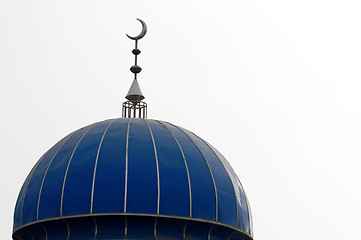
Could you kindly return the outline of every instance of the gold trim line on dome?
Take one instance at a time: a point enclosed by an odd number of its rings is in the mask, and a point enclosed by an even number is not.
[[[154,138],[153,133],[150,126],[147,121],[146,119],[143,119],[147,126],[150,133],[153,145],[154,152],[156,164],[157,178],[157,214],[161,213],[160,212],[160,184],[159,167],[158,157],[156,145]]]
[[[191,184],[190,175],[187,162],[182,148],[178,140],[174,134],[163,122],[156,120],[158,122],[164,126],[169,132],[173,137],[177,144],[180,150],[183,157],[184,162],[187,174],[188,181],[189,195],[190,207],[189,212],[190,210],[189,217],[192,217],[192,197]]]
[[[20,224],[23,224],[23,212],[25,200],[27,194],[28,188],[34,174],[34,173],[42,160],[44,157],[48,152],[49,151],[45,152],[42,156],[37,162],[33,168],[30,172],[27,178],[24,183],[25,183],[28,178],[29,178],[29,180],[26,186],[26,187],[23,200],[22,201],[21,213],[20,220]]]
[[[63,216],[54,218],[50,218],[36,221],[23,225],[20,227],[16,228],[13,232],[14,233],[17,231],[32,225],[49,221],[62,220],[64,220],[74,218],[88,217],[107,216],[125,216],[123,217],[132,216],[144,217],[165,218],[176,219],[188,221],[191,221],[207,223],[216,225],[226,227],[240,233],[244,234],[252,239],[253,239],[252,235],[236,227],[225,224],[218,222],[203,219],[195,218],[184,217],[180,216],[155,214],[151,214],[129,213],[105,213],[107,214],[101,213],[96,214],[92,213],[94,214],[80,214],[67,216]]]
[[[94,193],[95,184],[96,172],[98,163],[99,155],[104,138],[109,128],[113,123],[116,119],[113,119],[108,125],[103,134],[98,147],[96,158],[94,166],[93,176],[92,183],[91,198],[90,213],[94,212],[93,211],[93,207]]]
[[[126,213],[127,207],[127,197],[128,179],[128,161],[129,137],[129,133],[131,121],[131,118],[129,118],[127,129],[126,138],[126,145],[125,162],[125,173],[124,190],[124,207],[123,212]]]
[[[101,122],[97,122],[89,126],[89,128],[82,136],[73,150],[73,151],[69,160],[67,166],[64,177],[63,182],[61,197],[60,208],[60,216],[62,216],[63,208],[63,200],[65,187],[67,176],[72,159],[76,150],[80,143],[88,132],[93,128]]]
[[[222,165],[227,174],[229,179],[232,184],[233,189],[235,197],[235,201],[237,217],[237,227],[239,223],[239,212],[238,201],[241,203],[239,196],[236,191],[236,187],[234,182],[232,181],[231,174],[225,165],[224,166],[223,160],[227,161],[220,152],[217,151],[213,146],[203,139],[197,136],[200,140],[204,142],[213,152],[216,156]],[[234,175],[236,175],[235,172]],[[193,134],[195,135],[194,132]]]
[[[198,149],[202,155],[207,165],[209,172],[210,172],[213,184],[215,193],[215,197],[216,213],[216,222],[218,222],[218,194],[217,189],[214,178],[212,171],[210,167],[207,159],[203,152],[191,137],[187,132],[192,133],[187,130],[183,128],[179,127],[178,127],[187,137],[188,135],[188,137]]]
[[[49,163],[45,172],[42,180],[41,185],[38,196],[37,207],[37,211],[36,220],[38,220],[40,204],[41,196],[42,191],[44,182],[46,178],[48,171],[50,167],[51,166],[54,159],[57,155],[58,153],[67,141],[73,136],[75,132],[74,132],[70,134],[69,134],[61,145],[56,152]]]

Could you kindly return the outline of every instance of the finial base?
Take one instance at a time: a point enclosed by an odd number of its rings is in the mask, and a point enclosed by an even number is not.
[[[144,102],[141,101],[137,102],[127,101],[123,103],[122,112],[122,117],[125,118],[147,118],[147,104]]]

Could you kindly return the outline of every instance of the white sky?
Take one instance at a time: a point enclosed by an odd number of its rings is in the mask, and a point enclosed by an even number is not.
[[[148,118],[164,120],[189,129],[215,146],[229,161],[237,173],[248,195],[254,218],[254,234],[256,239],[285,240],[323,239],[332,240],[340,239],[361,240],[361,147],[361,69],[361,1],[308,0],[296,1],[276,0],[232,1],[228,0],[136,1],[67,1],[14,0],[0,2],[0,99],[1,113],[0,136],[2,163],[0,178],[1,200],[0,239],[11,239],[13,210],[21,186],[31,168],[42,154],[68,133],[93,122],[121,116],[121,105],[133,79],[130,70],[134,58],[131,52],[135,44],[124,34],[137,35],[142,27],[135,18],[142,18],[148,24],[148,33],[139,43],[140,51],[139,64],[143,69],[138,78],[148,106]]]

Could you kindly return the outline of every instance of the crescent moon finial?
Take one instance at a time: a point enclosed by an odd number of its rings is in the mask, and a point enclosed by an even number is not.
[[[142,26],[142,30],[140,34],[138,36],[134,37],[130,36],[127,34],[126,34],[128,38],[132,39],[133,40],[138,40],[144,37],[147,31],[147,27],[144,21],[140,19],[135,19],[141,22]]]

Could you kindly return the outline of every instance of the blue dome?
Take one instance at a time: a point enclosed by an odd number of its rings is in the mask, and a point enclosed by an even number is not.
[[[121,118],[108,120],[90,125],[73,132],[61,140],[45,153],[32,169],[24,183],[17,200],[14,217],[14,232],[35,224],[55,220],[94,216],[121,215],[159,217],[215,224],[243,233],[247,236],[252,236],[251,215],[245,193],[234,171],[222,155],[208,143],[191,132],[163,121],[144,119],[130,119]]]

